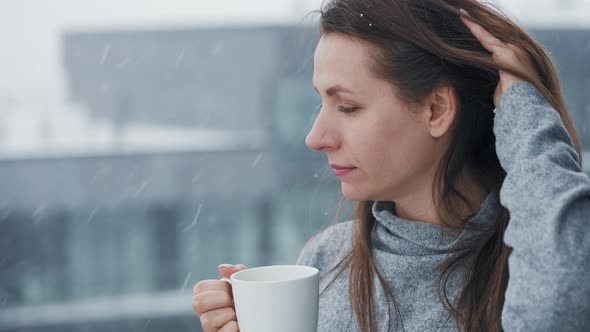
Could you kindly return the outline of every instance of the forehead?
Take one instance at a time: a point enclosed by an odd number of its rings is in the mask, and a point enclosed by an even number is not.
[[[371,45],[364,41],[340,34],[332,33],[322,35],[317,45],[314,57],[314,83],[322,84],[333,79],[362,80],[371,79],[375,79],[370,71],[370,53],[372,49]]]

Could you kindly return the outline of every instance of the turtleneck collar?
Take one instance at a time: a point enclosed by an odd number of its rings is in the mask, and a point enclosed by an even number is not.
[[[475,229],[468,228],[461,231],[451,230],[442,226],[432,224],[421,221],[413,221],[402,219],[395,214],[395,203],[391,201],[375,201],[372,207],[372,213],[377,221],[373,230],[373,239],[375,248],[401,255],[410,256],[420,256],[447,253],[456,246],[470,240],[478,233]],[[493,193],[489,193],[483,201],[478,212],[468,219],[468,223],[477,226],[483,226],[491,222],[496,208],[499,203]]]

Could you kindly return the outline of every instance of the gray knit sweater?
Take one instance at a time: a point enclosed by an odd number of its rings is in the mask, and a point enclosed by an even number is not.
[[[510,221],[503,241],[513,249],[509,259],[509,280],[502,316],[502,325],[505,331],[590,331],[590,178],[582,172],[577,162],[579,157],[572,147],[572,142],[557,113],[540,93],[529,83],[514,84],[503,96],[494,119],[494,129],[498,157],[507,175],[500,192],[500,202],[491,193],[485,198],[478,213],[469,220],[476,224],[490,223],[495,206],[501,204],[510,211]],[[376,220],[372,235],[373,253],[396,297],[401,315],[401,320],[406,331],[457,331],[457,326],[447,313],[437,294],[438,272],[433,268],[446,258],[454,245],[472,240],[473,230],[452,232],[438,226],[418,221],[403,220],[396,215],[394,202],[374,202],[372,212]],[[311,239],[303,249],[296,264],[318,267],[321,276],[320,291],[324,291],[320,298],[318,331],[358,331],[348,291],[348,271],[344,272],[326,289],[334,274],[327,274],[328,270],[346,254],[351,244],[353,220],[330,226]],[[376,280],[379,331],[387,331],[388,310],[383,291]],[[455,299],[463,272],[460,268],[451,277],[448,289],[450,298]],[[392,306],[390,313],[393,332],[401,330],[400,320]]]

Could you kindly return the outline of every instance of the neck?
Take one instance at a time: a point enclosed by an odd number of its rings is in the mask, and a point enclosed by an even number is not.
[[[448,225],[441,220],[436,208],[432,193],[432,185],[424,185],[422,190],[414,190],[411,195],[407,195],[403,198],[394,200],[396,214],[401,218],[413,221],[419,221],[441,226]],[[457,190],[467,199],[467,203],[458,198],[453,199],[452,204],[453,212],[463,220],[478,212],[481,205],[487,194],[487,190],[481,186],[471,172],[464,171],[457,185]]]

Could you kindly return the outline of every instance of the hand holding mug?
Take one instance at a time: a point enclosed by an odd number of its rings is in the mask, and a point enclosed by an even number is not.
[[[222,264],[217,268],[223,280],[203,280],[197,283],[193,288],[192,305],[194,311],[199,318],[204,332],[238,332],[239,330],[235,310],[231,285],[227,283],[224,279],[230,278],[232,274],[247,269],[244,265],[233,266],[228,264]]]

